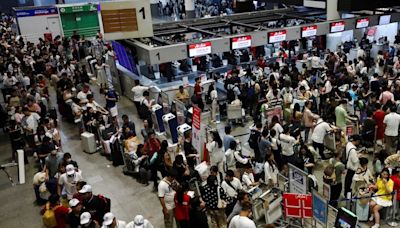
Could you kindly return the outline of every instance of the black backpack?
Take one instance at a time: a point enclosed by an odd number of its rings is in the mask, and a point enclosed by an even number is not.
[[[347,168],[347,161],[348,161],[351,150],[354,150],[354,148],[352,148],[350,149],[348,154],[346,154],[346,146],[345,146],[341,156],[341,159],[340,159],[343,164],[344,164],[345,168]]]
[[[234,90],[232,90],[236,87],[231,88],[233,89],[227,89],[227,100],[230,102],[234,101],[236,97],[235,94]]]
[[[258,148],[258,144],[260,140],[261,136],[261,133],[258,131],[253,129],[253,130],[250,131],[250,136],[248,140],[248,141],[250,148],[254,150],[256,148]]]
[[[151,113],[148,107],[144,104],[144,100],[143,99],[140,103],[139,108],[138,112],[139,111],[138,115],[139,114],[140,119],[144,119],[149,117],[151,114]]]

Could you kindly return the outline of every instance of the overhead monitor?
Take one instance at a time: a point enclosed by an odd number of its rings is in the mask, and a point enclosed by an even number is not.
[[[389,24],[391,20],[391,15],[383,15],[379,17],[379,25],[382,25]]]
[[[343,21],[340,21],[336,22],[332,22],[330,25],[330,32],[333,33],[337,32],[341,32],[345,30],[345,22]]]
[[[364,28],[368,27],[369,25],[369,18],[363,18],[361,19],[357,19],[356,23],[356,27],[357,29]]]
[[[286,36],[287,32],[286,30],[282,30],[278,31],[270,32],[268,34],[269,39],[268,42],[270,43],[274,43],[281,42],[286,40]]]
[[[235,37],[231,38],[231,45],[232,49],[239,49],[251,47],[251,36],[243,36],[239,37]]]
[[[301,35],[303,38],[315,36],[317,35],[317,30],[318,26],[316,25],[311,25],[313,26],[309,26],[303,27],[301,29]]]
[[[208,41],[209,42],[205,42],[193,44],[189,44],[188,47],[189,57],[194,57],[201,56],[209,54],[211,54],[212,50],[212,43]]]

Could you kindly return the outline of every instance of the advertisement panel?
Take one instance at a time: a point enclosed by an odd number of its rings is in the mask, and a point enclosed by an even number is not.
[[[283,193],[283,201],[284,211],[285,217],[302,218],[312,218],[312,196],[309,194],[286,193],[285,193]]]
[[[308,174],[304,172],[304,171],[289,163],[289,191],[293,193],[306,194],[308,185],[307,184],[307,178]]]
[[[45,8],[40,8],[21,10],[16,10],[15,13],[17,18],[24,17],[40,16],[49,15],[57,15],[58,13],[58,12],[57,8],[53,7],[49,7]]]
[[[318,192],[314,190],[312,195],[312,199],[313,217],[316,222],[320,223],[322,226],[326,227],[328,215],[328,201],[321,196]]]
[[[198,151],[201,151],[201,110],[199,107],[195,106],[193,106],[192,123],[192,144],[194,148]]]
[[[189,55],[189,57],[194,57],[201,56],[209,54],[211,54],[212,50],[212,43],[210,42],[202,42],[204,43],[190,44],[188,45]]]

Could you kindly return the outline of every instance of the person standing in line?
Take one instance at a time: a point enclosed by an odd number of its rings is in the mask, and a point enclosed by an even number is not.
[[[239,214],[233,217],[229,225],[229,228],[256,228],[255,222],[251,219],[250,219],[252,216],[252,206],[250,202],[246,202],[242,204],[242,208]]]
[[[174,199],[176,192],[174,188],[175,188],[176,184],[174,181],[176,175],[176,171],[173,169],[169,169],[171,170],[167,171],[166,176],[162,179],[158,185],[158,195],[160,203],[162,207],[162,211],[164,216],[164,227],[167,228],[173,228],[174,212],[175,204]]]
[[[213,131],[211,132],[212,136],[212,141],[207,143],[206,146],[207,149],[210,155],[210,162],[211,166],[215,166],[214,165],[218,167],[219,172],[224,173],[224,159],[225,157],[222,146],[222,141],[217,131]]]
[[[127,224],[125,228],[153,228],[153,225],[146,219],[141,215],[136,215],[134,219],[134,220]]]
[[[225,125],[225,135],[223,137],[223,143],[225,152],[229,149],[232,141],[235,141],[235,139],[231,134],[231,128],[228,124],[226,127]]]
[[[344,188],[345,197],[347,197],[347,193],[351,193],[351,185],[356,171],[360,165],[360,163],[359,159],[360,155],[357,150],[357,146],[360,145],[361,139],[362,138],[358,135],[353,135],[351,140],[352,141],[347,143],[345,152],[347,153],[345,154],[347,163],[346,164],[347,171],[345,179]]]
[[[385,126],[385,139],[384,137],[385,144],[385,148],[389,156],[395,153],[396,153],[398,144],[398,134],[400,122],[400,116],[397,112],[396,114],[397,109],[396,106],[391,106],[390,109],[390,113],[385,116],[383,122]]]
[[[141,103],[144,98],[143,95],[144,91],[146,91],[150,88],[140,85],[140,81],[139,80],[135,80],[134,82],[134,86],[131,90],[133,94],[133,99],[137,112],[139,112],[140,103]]]
[[[110,212],[109,212],[105,214],[103,218],[102,228],[126,228],[126,222],[121,220],[117,220],[114,214]]]
[[[308,137],[311,130],[314,126],[314,122],[318,120],[319,116],[316,114],[312,113],[311,109],[312,107],[312,102],[310,101],[306,101],[305,103],[303,115],[303,121],[305,126],[304,141],[307,145],[308,141]]]

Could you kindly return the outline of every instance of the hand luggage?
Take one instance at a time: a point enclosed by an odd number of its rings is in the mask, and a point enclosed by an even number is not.
[[[87,132],[85,132],[81,134],[81,142],[83,151],[90,154],[97,152],[97,147],[96,143],[95,136],[93,133]]]

